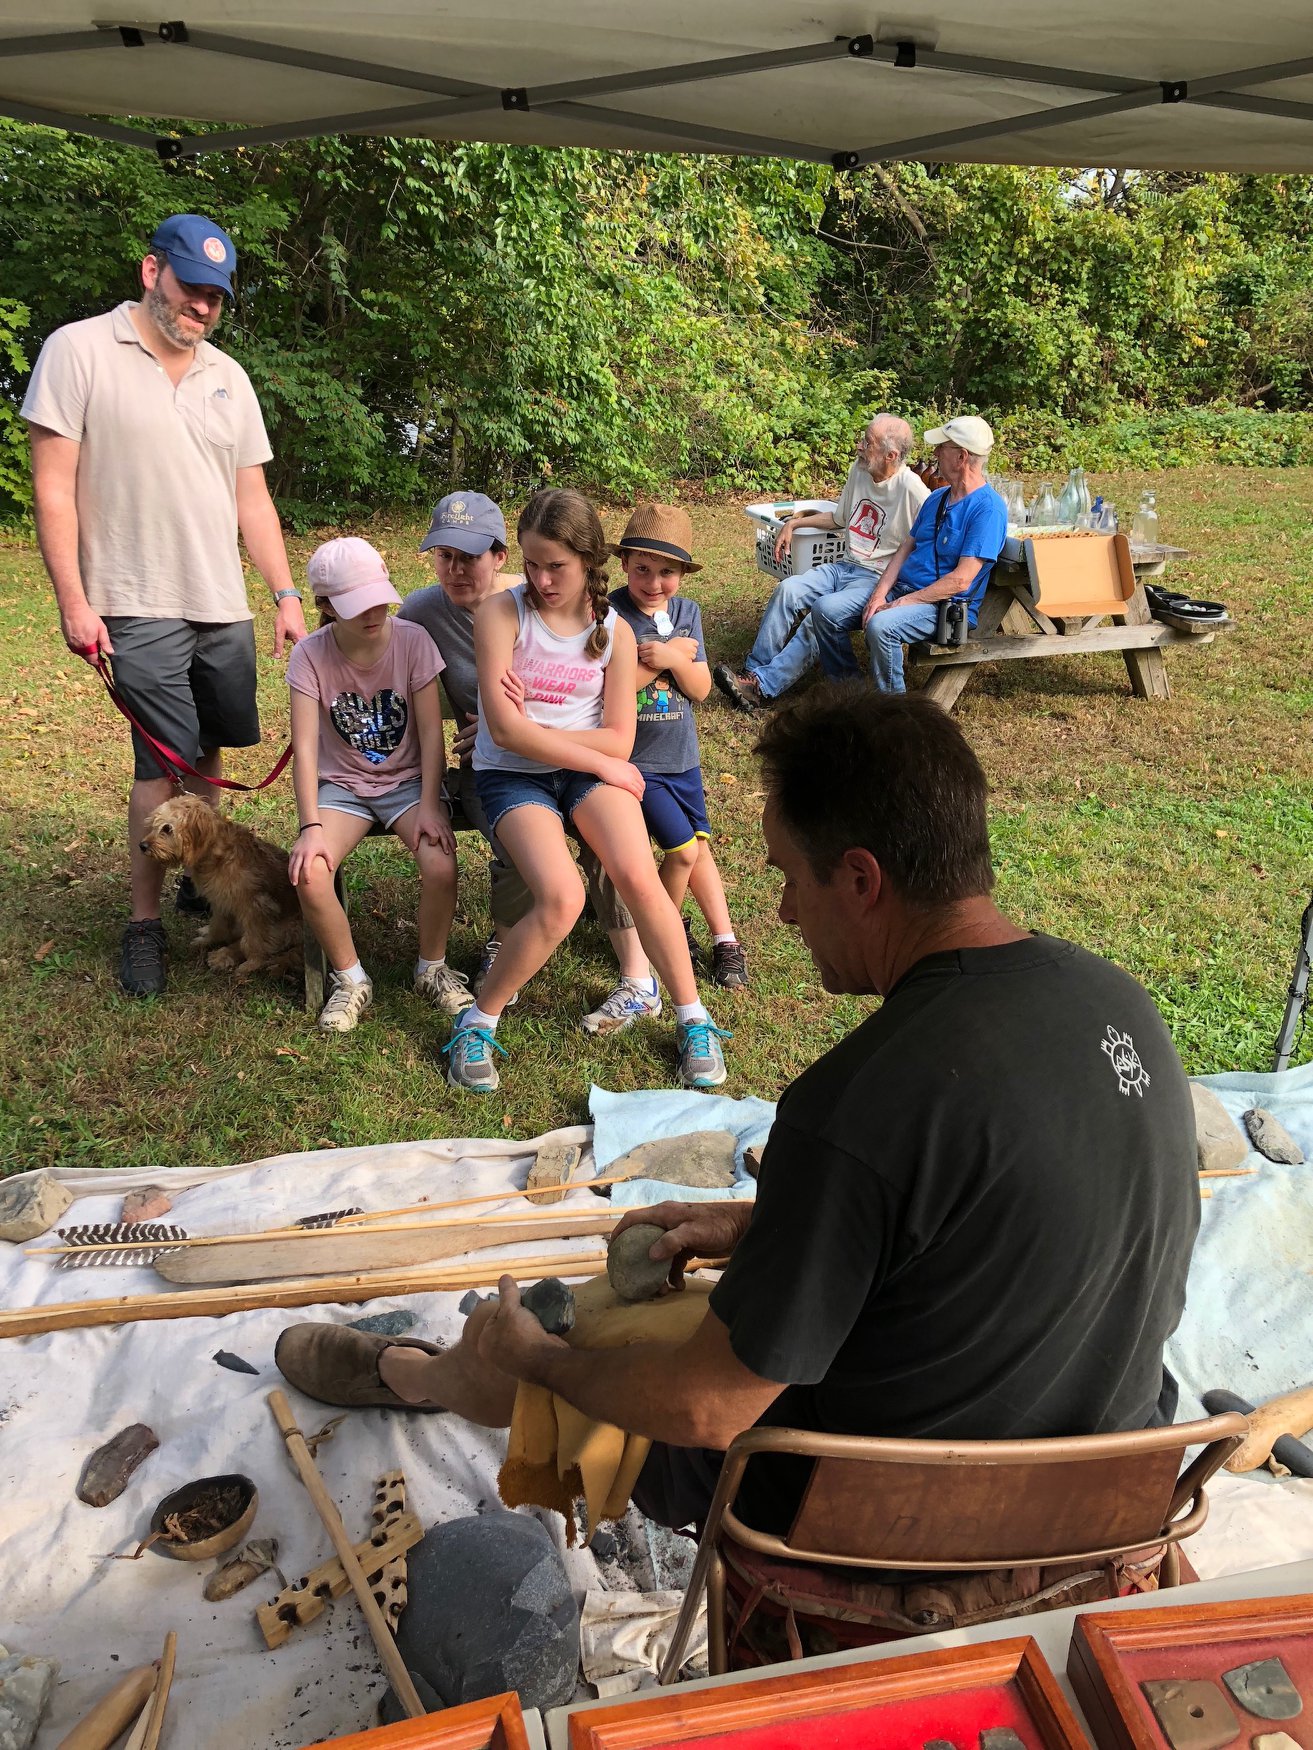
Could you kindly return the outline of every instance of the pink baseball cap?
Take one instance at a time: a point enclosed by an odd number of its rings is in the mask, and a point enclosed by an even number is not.
[[[401,599],[391,583],[385,560],[370,543],[359,537],[341,537],[322,543],[309,558],[307,576],[314,595],[330,600],[338,616],[347,621],[379,605],[400,603]]]

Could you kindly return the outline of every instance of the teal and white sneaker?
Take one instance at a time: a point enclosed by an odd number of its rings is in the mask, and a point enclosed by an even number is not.
[[[628,1028],[641,1019],[659,1016],[662,1009],[662,1001],[658,990],[643,987],[653,984],[652,980],[638,981],[622,979],[597,1008],[584,1016],[581,1022],[582,1031],[591,1035],[614,1033]]]
[[[679,1081],[684,1088],[707,1089],[721,1085],[728,1077],[720,1040],[731,1038],[733,1033],[717,1027],[709,1017],[704,1020],[678,1024],[676,1031]]]
[[[448,1058],[447,1080],[450,1085],[475,1093],[494,1092],[499,1086],[499,1076],[491,1051],[507,1057],[507,1052],[486,1029],[462,1025],[459,1016],[452,1036],[442,1050]]]

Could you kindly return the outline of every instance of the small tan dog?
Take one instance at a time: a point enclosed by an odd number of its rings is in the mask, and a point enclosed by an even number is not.
[[[303,930],[299,904],[288,877],[288,853],[224,816],[199,796],[183,792],[157,807],[148,818],[140,850],[166,866],[181,865],[189,871],[195,888],[211,905],[211,918],[195,939],[195,946],[207,951],[207,965],[217,970],[233,970],[240,979],[258,971],[293,973],[303,965]]]

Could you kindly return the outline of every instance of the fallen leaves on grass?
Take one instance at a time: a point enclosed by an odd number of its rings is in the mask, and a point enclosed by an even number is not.
[[[35,952],[33,956],[34,962],[39,963],[43,962],[54,947],[54,939],[48,939],[41,944]]]

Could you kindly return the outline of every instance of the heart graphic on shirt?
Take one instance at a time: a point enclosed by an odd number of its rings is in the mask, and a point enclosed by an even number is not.
[[[330,705],[330,718],[339,736],[355,751],[372,764],[381,765],[401,745],[408,722],[408,708],[405,698],[389,688],[383,688],[368,700],[353,692],[340,693]]]

